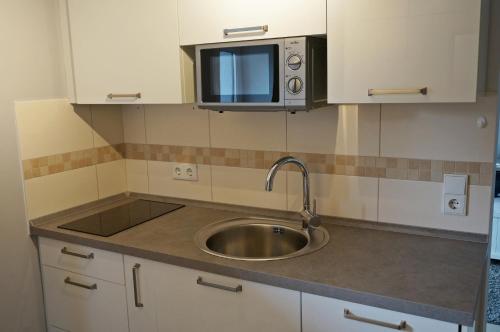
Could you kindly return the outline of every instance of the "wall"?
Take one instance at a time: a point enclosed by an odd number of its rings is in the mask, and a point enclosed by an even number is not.
[[[498,91],[498,87],[500,67],[500,0],[490,0],[490,13],[489,36],[488,59],[487,91],[496,93]]]
[[[312,171],[312,197],[318,198],[318,212],[327,215],[481,233],[488,233],[492,162],[495,137],[496,109],[496,96],[479,99],[477,104],[368,105],[331,107],[307,113],[263,113],[211,112],[194,108],[190,105],[178,106],[124,106],[124,137],[126,145],[128,189],[132,191],[286,210],[299,210],[301,206],[301,175],[291,168],[278,175],[273,193],[264,192],[265,170],[280,156],[291,154],[305,160]],[[471,183],[469,213],[466,217],[443,216],[440,209],[443,173],[469,174]],[[171,179],[173,162],[198,163],[199,182],[190,182]],[[490,124],[484,129],[476,128],[475,121],[480,114],[486,116]]]
[[[14,101],[25,99],[59,97],[66,94],[62,86],[63,78],[60,64],[56,9],[56,2],[52,0],[18,0],[14,1],[0,1],[0,42],[2,46],[0,92],[0,152],[2,159],[0,166],[0,247],[0,260],[2,264],[0,271],[0,330],[5,331],[45,331],[41,286],[38,261],[35,247],[28,234],[17,143],[14,110]]]
[[[125,161],[122,156],[123,144],[123,130],[121,109],[119,105],[90,106],[86,105],[73,106],[65,99],[54,100],[16,102],[16,110],[20,143],[20,153],[23,165],[26,200],[29,219],[35,218],[126,191]]]
[[[496,96],[481,97],[476,104],[358,105],[331,106],[307,113],[292,114],[283,112],[259,113],[231,112],[220,113],[197,109],[191,105],[79,106],[75,108],[65,100],[18,102],[16,106],[29,218],[34,218],[128,190],[136,192],[295,211],[301,208],[301,176],[293,166],[279,173],[272,193],[264,192],[264,181],[267,170],[275,160],[289,153],[306,161],[311,171],[312,197],[317,198],[319,214],[479,233],[488,233],[492,165],[496,117]],[[440,212],[443,173],[469,174],[470,195],[468,217],[446,217]],[[173,180],[172,173],[174,162],[197,163],[199,182]],[[481,115],[486,116],[490,124],[485,128],[476,128],[476,118]]]

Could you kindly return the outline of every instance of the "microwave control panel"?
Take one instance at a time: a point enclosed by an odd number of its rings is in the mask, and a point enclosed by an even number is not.
[[[306,37],[299,37],[297,38],[286,38],[284,51],[285,67],[284,71],[285,103],[286,107],[294,108],[295,107],[302,108],[306,106],[306,57]]]

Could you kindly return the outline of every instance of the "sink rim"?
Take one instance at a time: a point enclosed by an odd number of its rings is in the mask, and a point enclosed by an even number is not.
[[[214,222],[204,226],[196,232],[194,239],[196,246],[204,252],[214,256],[235,260],[246,261],[266,261],[281,260],[306,255],[314,252],[322,248],[327,245],[330,239],[329,233],[325,228],[321,226],[311,230],[304,230],[300,222],[296,222],[291,220],[250,216],[240,216],[226,219]],[[233,228],[239,225],[259,225],[276,226],[300,233],[306,237],[307,243],[304,247],[294,252],[285,255],[265,257],[244,257],[228,255],[209,249],[207,243],[210,237],[225,230]]]

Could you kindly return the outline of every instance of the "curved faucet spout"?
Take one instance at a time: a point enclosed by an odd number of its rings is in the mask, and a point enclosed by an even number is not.
[[[274,179],[279,169],[283,166],[287,164],[293,164],[297,166],[300,170],[302,174],[303,178],[303,210],[301,214],[304,220],[304,227],[306,228],[310,225],[315,227],[319,226],[320,222],[319,218],[316,214],[315,211],[311,211],[310,198],[309,173],[304,163],[300,160],[294,157],[290,156],[286,156],[276,161],[269,170],[266,178],[265,191],[272,191],[273,187]]]
[[[269,170],[267,175],[266,180],[265,190],[269,192],[273,190],[274,179],[276,175],[278,170],[283,166],[287,164],[293,164],[297,166],[300,170],[303,176],[304,207],[310,208],[309,187],[309,173],[304,163],[300,160],[294,157],[290,156],[285,157],[281,158],[275,162]]]

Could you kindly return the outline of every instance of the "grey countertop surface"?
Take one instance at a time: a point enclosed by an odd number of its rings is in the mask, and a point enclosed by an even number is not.
[[[258,262],[239,261],[221,258],[203,252],[195,246],[193,239],[196,232],[205,225],[223,219],[247,215],[258,215],[262,211],[249,209],[226,209],[222,206],[206,204],[189,204],[181,209],[109,237],[102,237],[56,228],[66,222],[122,203],[134,198],[121,198],[90,207],[85,207],[31,222],[31,235],[47,237],[181,266],[324,296],[455,323],[469,326],[473,325],[486,259],[487,243],[478,241],[409,233],[399,230],[359,226],[354,222],[327,217],[323,225],[329,231],[330,241],[323,249],[308,255],[286,260]]]

